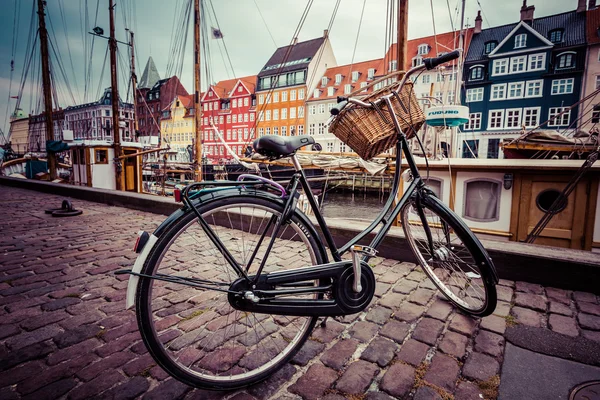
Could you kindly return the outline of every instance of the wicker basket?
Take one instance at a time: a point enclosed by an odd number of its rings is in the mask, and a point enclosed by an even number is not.
[[[329,131],[356,152],[362,159],[367,160],[395,146],[397,139],[396,131],[387,106],[384,102],[380,107],[383,117],[375,109],[362,107],[352,104],[347,105],[330,124]],[[425,119],[424,114],[417,100],[413,90],[413,83],[409,81],[404,86],[398,96],[392,96],[391,100],[393,108],[399,120],[401,128],[409,139],[419,130]],[[400,83],[396,82],[365,97],[363,101],[370,102],[390,93],[398,88]]]

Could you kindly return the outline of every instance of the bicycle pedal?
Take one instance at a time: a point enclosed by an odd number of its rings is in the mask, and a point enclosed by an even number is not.
[[[376,255],[378,251],[375,249],[368,246],[358,245],[353,245],[350,250],[353,254],[354,253],[358,252],[371,257],[377,256]]]

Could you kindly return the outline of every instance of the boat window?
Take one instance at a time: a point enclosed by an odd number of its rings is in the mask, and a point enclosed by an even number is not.
[[[536,204],[541,211],[546,212],[551,208],[554,203],[559,197],[561,192],[556,189],[548,189],[539,193],[536,199]],[[566,197],[558,206],[557,212],[561,212],[567,207],[568,203],[568,199]]]
[[[430,177],[426,182],[427,186],[433,191],[436,196],[437,197],[441,199],[442,198],[443,182],[441,179],[433,178]]]
[[[108,159],[107,150],[105,149],[96,149],[95,152],[95,163],[98,164],[108,164]]]
[[[499,218],[499,210],[501,182],[489,179],[472,179],[465,182],[465,190],[463,212],[463,217],[475,221],[486,222],[497,221]]]

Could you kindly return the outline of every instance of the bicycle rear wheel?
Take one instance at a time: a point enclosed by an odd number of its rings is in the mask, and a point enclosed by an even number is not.
[[[196,387],[217,390],[229,390],[253,384],[268,377],[287,362],[303,345],[315,325],[317,317],[292,317],[251,313],[234,310],[229,303],[226,291],[239,276],[208,237],[199,224],[196,215],[190,210],[159,238],[142,271],[143,274],[173,276],[195,279],[196,283],[205,285],[209,282],[213,290],[147,278],[140,278],[137,295],[137,317],[143,339],[150,353],[160,366],[177,379]],[[282,206],[277,202],[255,197],[232,197],[212,202],[199,208],[204,219],[244,270],[254,257],[248,275],[254,274],[263,258],[267,259],[263,273],[312,265],[322,263],[322,250],[312,227],[307,225],[295,214],[289,224],[283,225],[270,252],[266,255],[266,249],[273,232],[273,226],[268,224],[272,217],[281,215]],[[263,242],[258,245],[261,234],[268,230]],[[304,294],[295,297],[316,296]]]
[[[406,238],[424,271],[442,293],[459,308],[469,314],[482,317],[492,314],[496,306],[496,289],[492,261],[476,237],[454,212],[448,208],[438,199],[432,196],[425,195],[421,199],[420,208],[415,198],[408,202],[401,211],[401,219]]]

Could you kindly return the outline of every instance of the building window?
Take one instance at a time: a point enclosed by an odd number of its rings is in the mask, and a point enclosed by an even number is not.
[[[273,120],[279,120],[279,109],[274,109],[273,112]]]
[[[503,128],[504,110],[490,110],[489,112],[488,125],[488,129],[499,129]]]
[[[557,65],[556,69],[568,69],[573,68],[575,67],[574,60],[574,54],[576,53],[564,53],[557,56]]]
[[[352,82],[356,82],[359,78],[359,71],[353,71],[351,76],[352,78]]]
[[[340,74],[336,74],[335,77],[335,85],[339,85],[341,83],[342,79],[342,75]]]
[[[423,63],[423,58],[419,56],[418,56],[412,59],[412,67],[416,67],[422,65]]]
[[[530,81],[526,82],[525,98],[526,97],[540,97],[542,96],[543,80],[537,80],[533,81]]]
[[[304,93],[305,95],[304,89],[299,89],[298,92],[298,100],[303,100],[304,98]]]
[[[511,73],[514,73],[525,72],[526,68],[526,66],[527,56],[518,56],[520,57],[515,57],[511,58]]]
[[[521,124],[521,110],[520,108],[518,109],[507,109],[506,112],[506,117],[505,128],[519,128]]]
[[[482,80],[483,78],[483,67],[478,66],[472,68],[470,74],[470,80]]]
[[[484,54],[489,54],[496,48],[497,44],[497,42],[495,41],[489,41],[485,43],[484,48]]]
[[[508,84],[508,88],[507,99],[523,98],[523,94],[524,82],[513,82]]]
[[[321,85],[324,87],[327,86],[328,80],[328,78],[324,76],[325,77],[322,77]]]
[[[296,90],[291,90],[290,93],[290,99],[291,101],[295,101],[296,99]]]
[[[285,126],[281,126],[281,135],[283,136],[287,136],[287,127]]]
[[[265,104],[264,103],[264,95],[260,94],[262,95],[259,95],[259,105]]]
[[[455,98],[455,91],[449,91],[447,95],[447,103],[450,104],[454,104]]]
[[[543,52],[542,54],[538,54],[530,55],[529,58],[528,71],[544,70],[545,68],[545,55]]]
[[[527,129],[528,128],[536,127],[539,125],[540,111],[540,107],[534,107],[530,108],[524,108],[523,111],[523,123]]]
[[[551,127],[564,126],[568,126],[570,118],[571,110],[566,107],[555,107],[549,109],[549,119],[548,126]],[[564,114],[560,114],[563,112],[564,110]]]
[[[333,152],[334,148],[334,143],[330,142],[328,142],[327,145],[327,151],[329,152]]]
[[[486,222],[497,221],[499,218],[499,211],[501,187],[501,182],[489,179],[473,179],[465,182],[465,191],[463,217],[475,221]]]
[[[264,134],[264,128],[259,128],[258,131],[259,136],[261,136],[261,138]]]
[[[253,122],[255,121],[255,113],[250,113],[250,121]]]
[[[373,79],[375,74],[375,70],[374,68],[370,68],[369,70],[368,68],[368,73],[367,77],[370,81],[371,80]]]
[[[321,104],[319,104],[318,108],[319,114],[324,114],[325,112],[325,104],[323,103]]]
[[[492,76],[503,75],[507,74],[508,72],[508,63],[509,59],[501,59],[499,60],[494,60],[493,63]]]
[[[98,164],[108,164],[108,150],[106,149],[95,149],[95,163]]]
[[[298,131],[298,135],[303,135],[304,133],[304,125],[298,125],[297,127]]]
[[[487,158],[490,159],[498,159],[499,155],[500,139],[489,139],[488,142]]]
[[[562,29],[556,29],[549,32],[549,40],[553,43],[558,43],[562,42],[563,38],[563,33],[564,33]]]
[[[497,85],[492,85],[491,90],[491,94],[490,99],[491,101],[500,100],[504,100],[506,97],[506,84],[495,84]]]
[[[344,93],[347,94],[351,93],[352,89],[352,85],[350,84],[346,84],[344,87]]]
[[[309,124],[309,135],[314,135],[315,133],[315,124],[313,123],[314,124]]]
[[[318,123],[318,133],[319,135],[323,135],[325,132],[325,124],[321,122],[322,123]]]
[[[300,118],[304,118],[304,106],[298,106],[298,117]]]
[[[591,121],[593,123],[599,123],[600,121],[600,105],[595,105],[593,109]]]
[[[566,79],[562,79],[554,80],[552,82],[552,89],[551,93],[552,95],[563,94],[568,94],[573,93],[573,88],[574,78],[570,78]]]
[[[315,115],[316,113],[316,105],[312,105],[310,106],[309,107],[309,114],[311,115]]]
[[[474,102],[483,101],[484,89],[485,88],[475,88],[473,89],[468,89],[466,92],[466,101],[467,103]]]
[[[465,140],[463,141],[462,152],[462,158],[478,158],[478,144],[479,140]]]
[[[428,54],[430,49],[428,44],[422,44],[418,46],[418,53],[419,55],[423,55]]]
[[[366,82],[361,82],[360,87],[360,88],[364,88],[362,89],[367,88],[365,87],[369,84]],[[363,91],[367,91],[365,90],[367,89],[363,90]]]
[[[274,104],[275,102],[279,102],[279,92],[273,92],[273,100]]]
[[[270,135],[271,134],[271,130],[270,127],[266,127],[268,128],[265,128],[266,135]]]
[[[233,123],[237,123],[238,122],[237,119],[237,114],[234,114],[233,117]],[[268,113],[267,116],[268,114],[267,120],[269,120],[270,114],[269,110],[267,113]]]
[[[290,113],[290,119],[296,118],[296,109],[295,107],[291,107],[290,110],[289,115]]]
[[[313,95],[314,98],[319,98],[320,94],[320,90],[319,89],[315,89]]]
[[[287,108],[282,108],[281,111],[281,118],[282,120],[287,119]]]
[[[527,34],[520,34],[515,36],[515,43],[514,47],[515,49],[522,48],[526,47]]]
[[[422,77],[422,83],[424,84],[426,84],[430,83],[431,79],[431,75],[429,74],[424,74]]]
[[[283,91],[282,93],[281,91],[281,101],[284,102],[282,101],[287,101],[288,93],[287,91]],[[248,98],[244,99],[247,100],[247,99]],[[247,105],[246,103],[245,105]]]
[[[273,126],[273,135],[279,135],[279,129],[276,125],[274,128]]]
[[[226,123],[229,123],[227,124],[231,123],[231,115],[227,115],[226,118]]]
[[[389,62],[389,71],[396,71],[397,69],[397,60],[393,60]]]
[[[469,121],[468,123],[464,125],[463,130],[466,131],[478,130],[481,129],[481,119],[482,113],[471,113],[470,116]]]
[[[266,115],[265,117],[266,121],[270,121],[271,119],[271,110],[266,110]],[[234,123],[235,121],[235,115],[234,117]]]

